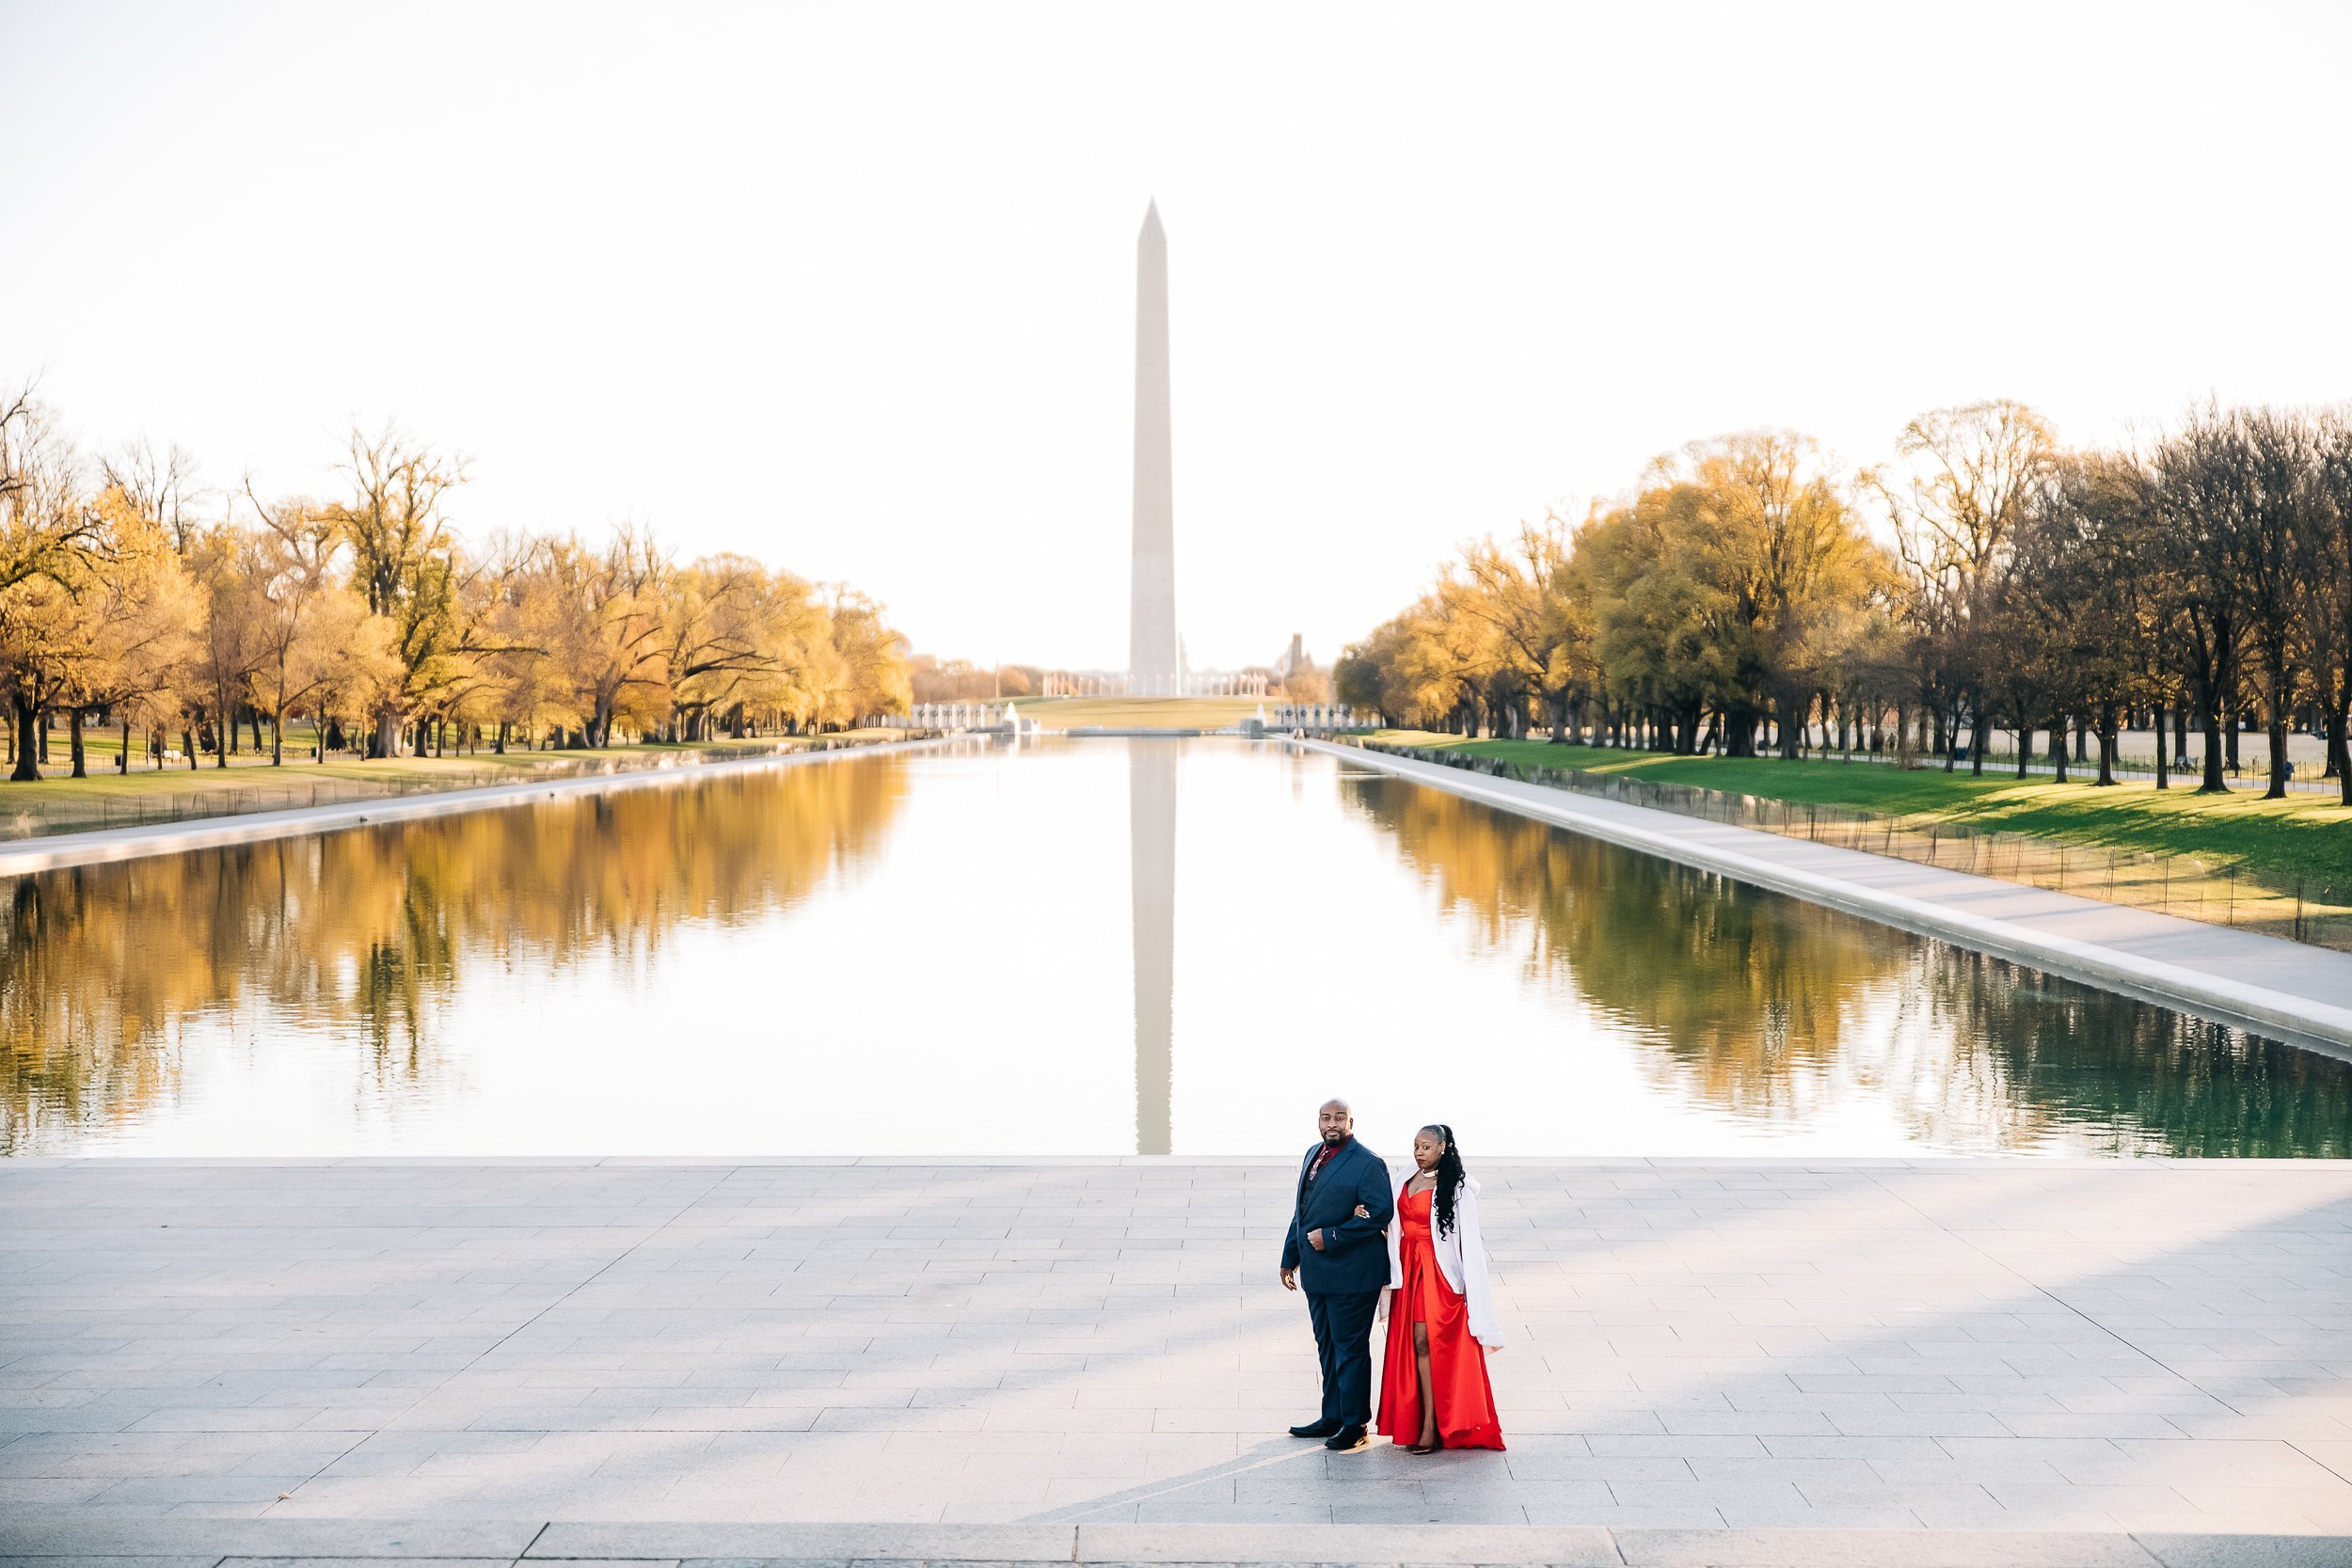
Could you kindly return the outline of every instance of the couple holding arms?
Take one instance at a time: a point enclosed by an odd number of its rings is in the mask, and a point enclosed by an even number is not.
[[[1502,1348],[1476,1206],[1478,1184],[1466,1176],[1450,1127],[1423,1126],[1414,1140],[1414,1169],[1391,1191],[1387,1164],[1354,1138],[1352,1109],[1335,1098],[1318,1111],[1319,1143],[1305,1155],[1282,1256],[1282,1285],[1305,1292],[1320,1357],[1323,1401],[1320,1419],[1289,1430],[1295,1437],[1322,1439],[1335,1452],[1365,1448],[1372,1418],[1370,1336],[1375,1315],[1389,1321],[1377,1431],[1419,1454],[1443,1448],[1503,1448],[1484,1355]]]

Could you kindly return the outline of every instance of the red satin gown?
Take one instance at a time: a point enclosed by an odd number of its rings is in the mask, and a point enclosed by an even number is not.
[[[1423,1425],[1412,1324],[1425,1322],[1438,1429],[1445,1448],[1504,1449],[1493,1402],[1483,1348],[1469,1331],[1467,1301],[1447,1284],[1432,1250],[1433,1192],[1406,1195],[1397,1203],[1402,1283],[1391,1299],[1377,1431],[1402,1445],[1419,1442]]]

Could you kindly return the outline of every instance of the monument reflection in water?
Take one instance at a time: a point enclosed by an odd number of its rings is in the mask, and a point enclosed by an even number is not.
[[[1172,1108],[1176,850],[1177,743],[1171,740],[1129,742],[1129,812],[1136,1097],[1136,1153],[1173,1153]]]
[[[1454,1122],[1472,1154],[1884,1154],[1919,1151],[2344,1155],[2352,1149],[2352,1067],[1611,847],[1320,756],[1220,740],[1079,741],[861,759],[17,879],[0,937],[0,1147],[13,1153],[1059,1154],[1291,1152],[1310,1140],[1314,1104],[1345,1093],[1373,1146],[1396,1154],[1422,1120]]]

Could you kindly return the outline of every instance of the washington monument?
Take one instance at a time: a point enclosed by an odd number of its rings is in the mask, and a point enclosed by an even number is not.
[[[1137,266],[1133,532],[1132,536],[1130,692],[1135,695],[1181,695],[1183,673],[1175,605],[1166,238],[1153,202],[1149,206],[1138,239]]]

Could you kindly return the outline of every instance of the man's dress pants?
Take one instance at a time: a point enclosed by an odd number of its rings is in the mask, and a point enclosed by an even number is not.
[[[1368,1427],[1372,1420],[1370,1337],[1381,1293],[1379,1290],[1360,1292],[1306,1293],[1318,1350],[1322,1382],[1322,1418]]]

